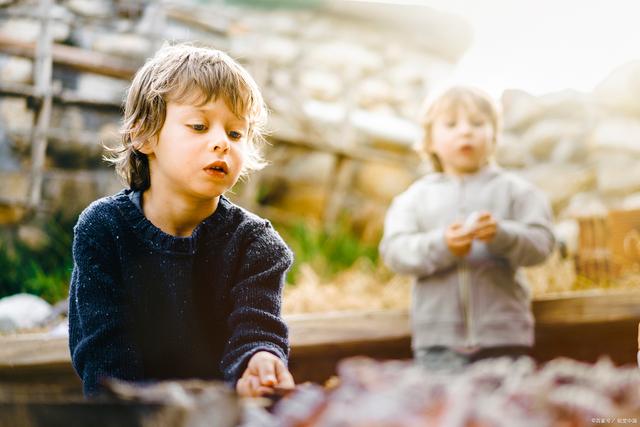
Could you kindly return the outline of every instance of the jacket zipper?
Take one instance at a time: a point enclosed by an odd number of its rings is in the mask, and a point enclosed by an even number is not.
[[[473,317],[471,301],[471,286],[469,274],[469,268],[466,260],[462,259],[458,264],[458,288],[462,309],[462,314],[465,327],[465,341],[464,346],[468,348],[474,347],[476,345],[473,330]],[[464,179],[460,179],[460,186],[459,199],[462,212],[466,215],[469,213],[464,204]]]
[[[461,301],[463,319],[465,326],[465,342],[464,346],[470,348],[476,345],[473,332],[474,328],[473,321],[473,316],[471,300],[471,286],[468,266],[466,260],[462,260],[459,264],[458,269],[458,275],[459,293]]]

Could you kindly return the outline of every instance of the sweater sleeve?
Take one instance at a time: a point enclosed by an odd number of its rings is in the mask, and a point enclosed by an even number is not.
[[[547,200],[543,193],[535,188],[529,187],[527,191],[521,191],[515,195],[513,203],[513,219],[498,219],[498,225],[495,237],[487,246],[489,251],[494,255],[506,258],[514,266],[530,266],[543,262],[552,251],[555,244],[555,239],[552,229],[552,218],[551,209]]]
[[[457,259],[448,249],[444,236],[445,229],[441,226],[430,230],[421,230],[416,214],[417,208],[410,194],[406,193],[395,198],[386,215],[384,229],[384,234],[380,244],[380,253],[385,263],[394,271],[401,274],[408,274],[420,277],[428,276],[443,270],[449,269],[455,265]]]
[[[286,273],[293,261],[293,254],[268,222],[264,222],[250,240],[243,254],[237,278],[231,290],[233,306],[228,322],[230,336],[221,361],[221,368],[225,381],[235,384],[244,371],[251,356],[259,351],[267,351],[273,353],[286,363],[289,351],[288,329],[281,317],[282,294]]]
[[[108,232],[102,233],[97,229],[96,219],[89,220],[81,217],[74,230],[73,253],[74,264],[69,292],[69,344],[73,367],[81,378],[85,395],[89,396],[97,394],[100,390],[100,379],[107,377],[135,380],[140,377],[140,360],[133,340],[130,335],[131,322],[126,299],[121,282],[117,279],[119,268],[112,236]]]

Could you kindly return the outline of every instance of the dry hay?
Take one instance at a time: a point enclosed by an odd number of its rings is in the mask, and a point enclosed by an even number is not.
[[[405,276],[394,275],[382,266],[377,266],[365,259],[361,259],[350,268],[340,273],[331,280],[325,281],[307,264],[301,265],[299,279],[295,285],[289,285],[285,288],[283,313],[287,314],[355,310],[406,309],[410,304],[412,278]],[[576,274],[575,265],[571,258],[562,258],[558,252],[554,252],[543,264],[523,269],[530,286],[533,298],[579,292],[585,290],[601,289],[604,293],[608,290],[633,289],[640,289],[640,268],[636,271],[632,271],[620,278],[606,282],[597,282]]]

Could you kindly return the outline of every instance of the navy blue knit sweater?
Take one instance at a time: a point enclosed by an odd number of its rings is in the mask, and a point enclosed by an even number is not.
[[[85,395],[93,395],[100,391],[100,378],[109,377],[138,381],[189,378],[221,379],[234,384],[242,374],[251,356],[257,351],[266,350],[286,361],[288,354],[288,331],[280,316],[282,289],[286,272],[292,262],[292,253],[268,222],[236,206],[222,196],[215,212],[198,225],[190,237],[175,237],[165,233],[153,225],[134,202],[140,193],[124,190],[118,194],[98,200],[83,211],[74,229],[73,257],[74,261],[69,300],[69,342],[73,366],[82,379]]]

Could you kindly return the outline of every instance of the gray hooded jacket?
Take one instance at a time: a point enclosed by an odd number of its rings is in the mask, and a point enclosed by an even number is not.
[[[530,266],[542,262],[552,251],[555,241],[549,204],[542,192],[526,181],[495,166],[487,166],[475,174],[462,178],[436,173],[423,177],[394,199],[387,213],[383,238],[380,245],[380,252],[387,265],[397,273],[415,276],[412,299],[413,348],[417,349],[436,345],[457,348],[487,347],[509,345],[531,346],[533,342],[534,326],[530,305],[530,293],[519,266]],[[490,211],[499,224],[494,240],[487,244],[474,240],[470,254],[463,258],[457,257],[450,252],[444,238],[445,228],[456,220],[464,221],[473,211]]]

